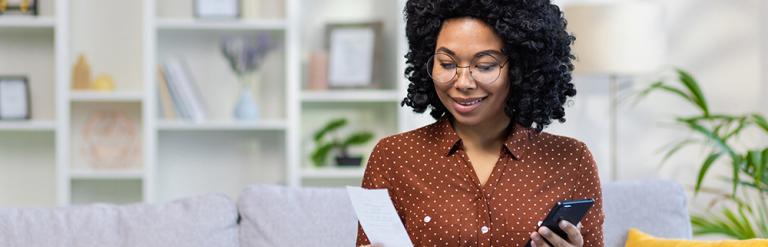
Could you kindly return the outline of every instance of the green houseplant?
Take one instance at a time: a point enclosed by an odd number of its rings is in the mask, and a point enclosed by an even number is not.
[[[756,147],[746,147],[738,138],[746,132],[768,135],[768,123],[763,115],[757,113],[733,114],[711,113],[706,99],[698,83],[691,74],[678,68],[676,69],[677,82],[669,83],[663,80],[654,83],[639,93],[639,100],[654,92],[660,92],[673,95],[687,102],[698,111],[693,114],[674,117],[674,122],[692,132],[694,137],[676,141],[665,152],[662,163],[682,149],[691,146],[698,146],[706,152],[700,164],[694,190],[696,196],[699,192],[714,193],[720,196],[713,200],[712,205],[719,205],[722,209],[718,211],[710,211],[702,215],[692,215],[692,224],[696,235],[719,234],[738,239],[768,238],[768,208],[766,200],[768,193],[768,146]],[[705,189],[702,185],[712,179],[706,176],[714,165],[726,165],[731,172],[729,176],[725,178],[731,186],[725,191]]]
[[[315,148],[311,154],[311,159],[315,166],[319,167],[326,166],[328,156],[333,150],[337,151],[336,162],[338,166],[359,166],[362,162],[362,156],[350,156],[348,149],[351,146],[355,146],[364,145],[372,139],[373,135],[371,132],[365,131],[354,132],[344,137],[340,137],[337,132],[348,124],[347,119],[342,118],[332,120],[323,127],[314,133]]]

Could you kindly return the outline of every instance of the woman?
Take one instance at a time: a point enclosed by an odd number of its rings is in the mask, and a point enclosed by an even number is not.
[[[541,132],[553,120],[565,122],[563,104],[576,93],[571,82],[572,58],[569,47],[575,39],[566,32],[566,23],[559,8],[546,0],[409,0],[405,6],[408,46],[406,75],[410,81],[408,95],[402,103],[421,113],[428,109],[437,122],[422,128],[381,139],[369,159],[362,184],[363,188],[387,188],[412,241],[418,246],[522,246],[531,238],[533,246],[603,246],[602,233],[603,213],[599,179],[595,163],[585,144],[574,139]],[[578,227],[562,220],[560,226],[568,235],[567,242],[545,227],[537,228],[537,222],[543,220],[550,208],[559,200],[593,198],[596,202]],[[359,228],[357,245],[370,245],[364,232]]]

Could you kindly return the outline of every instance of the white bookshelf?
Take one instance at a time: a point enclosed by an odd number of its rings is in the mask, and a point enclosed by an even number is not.
[[[247,131],[285,131],[287,125],[285,121],[281,120],[274,120],[242,121],[205,121],[201,122],[179,121],[164,121],[158,122],[157,128],[161,131],[240,131],[238,130]]]
[[[157,20],[156,25],[157,29],[162,30],[285,30],[287,25],[286,20],[239,20],[231,21],[209,20],[183,19],[178,18],[174,19],[170,18],[161,18]]]
[[[397,90],[330,90],[326,91],[303,91],[301,95],[302,102],[315,102],[319,103],[326,102],[346,102],[350,103],[369,102],[399,102],[402,98],[400,92]]]
[[[41,0],[46,7],[39,17],[0,17],[0,61],[11,66],[0,67],[0,74],[27,74],[32,84],[33,119],[25,121],[0,121],[0,180],[5,182],[0,191],[0,206],[51,206],[103,202],[121,203],[140,202],[159,202],[210,192],[226,193],[233,198],[248,184],[265,184],[334,186],[359,183],[365,167],[341,168],[332,165],[326,168],[314,168],[308,161],[313,131],[330,119],[344,116],[351,121],[350,130],[365,129],[374,132],[376,139],[412,128],[408,123],[410,109],[398,107],[405,94],[405,79],[401,77],[404,49],[403,22],[401,18],[403,0],[261,0],[262,4],[283,4],[278,15],[272,11],[264,18],[222,21],[196,20],[191,12],[193,0],[92,1],[82,0]],[[384,24],[383,35],[387,38],[382,59],[384,75],[372,89],[309,91],[305,85],[307,63],[310,52],[324,47],[324,23],[380,19]],[[225,36],[252,36],[261,32],[269,32],[281,46],[266,58],[256,94],[263,116],[257,121],[235,121],[231,117],[238,86],[219,51],[218,41]],[[93,112],[120,111],[136,126],[139,149],[136,153],[136,162],[125,169],[94,169],[83,153],[83,127]],[[179,54],[188,62],[209,111],[208,118],[202,121],[167,119],[160,115],[156,70],[158,65]],[[87,55],[94,76],[108,73],[115,81],[115,90],[111,92],[81,91],[71,89],[72,69],[80,53]],[[368,145],[352,149],[353,153],[368,156],[376,140]]]
[[[56,123],[53,121],[4,121],[0,123],[0,131],[10,131],[8,132],[17,131],[56,131]]]
[[[118,92],[120,91],[112,92],[83,91],[74,91],[70,93],[70,100],[73,102],[141,102],[144,98],[144,94],[141,92]]]
[[[317,179],[349,179],[362,178],[364,172],[364,168],[350,168],[333,167],[329,168],[304,168],[301,173],[302,178]]]
[[[114,171],[107,170],[103,171],[97,170],[72,170],[70,174],[72,180],[114,180],[137,179],[143,179],[144,172],[140,170],[126,170],[122,171],[118,170]]]
[[[14,28],[25,29],[53,29],[55,26],[55,20],[53,17],[45,16],[36,17],[24,16],[10,16],[6,17],[0,18],[0,29]]]

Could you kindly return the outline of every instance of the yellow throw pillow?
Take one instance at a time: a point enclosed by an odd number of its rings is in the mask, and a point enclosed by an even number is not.
[[[625,247],[768,247],[768,239],[733,240],[709,241],[684,240],[664,239],[656,238],[648,234],[642,232],[634,228],[629,229],[627,241]]]

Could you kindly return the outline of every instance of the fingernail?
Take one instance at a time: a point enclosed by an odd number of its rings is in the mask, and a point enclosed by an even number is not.
[[[551,231],[546,227],[542,227],[539,229],[539,233],[543,234],[547,234]]]
[[[568,225],[567,224],[565,220],[561,220],[559,224],[560,228],[564,228]]]

